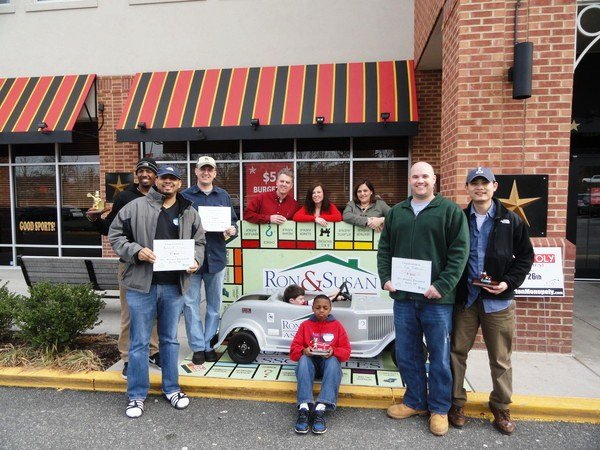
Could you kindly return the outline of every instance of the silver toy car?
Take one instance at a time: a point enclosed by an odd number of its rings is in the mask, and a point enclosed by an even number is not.
[[[288,353],[291,342],[300,324],[313,313],[310,305],[297,305],[284,302],[282,292],[272,293],[264,291],[256,291],[242,296],[227,309],[221,319],[217,347],[228,338],[228,353],[232,360],[238,363],[245,364],[253,362],[261,350]],[[392,301],[375,295],[350,295],[346,286],[342,285],[336,297],[345,299],[333,303],[332,313],[345,327],[352,347],[351,356],[365,358],[377,356],[388,346],[393,344],[395,338]],[[304,296],[309,300],[316,295],[308,293]],[[395,353],[392,348],[392,357],[395,363]]]

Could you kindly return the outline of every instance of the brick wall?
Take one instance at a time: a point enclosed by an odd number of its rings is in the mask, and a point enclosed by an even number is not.
[[[139,158],[139,145],[135,143],[121,143],[116,141],[116,129],[131,87],[133,76],[103,76],[97,78],[97,89],[98,103],[104,103],[105,107],[104,114],[104,124],[99,133],[100,157],[100,178],[103,198],[106,198],[105,185],[105,174],[112,172],[128,172],[133,170]],[[103,256],[115,256],[105,236],[103,242]]]
[[[412,162],[425,161],[431,163],[437,173],[439,173],[441,112],[441,94],[442,72],[439,70],[421,71],[415,71],[415,77],[417,93],[417,101],[419,113],[419,134],[413,138],[412,145]]]
[[[549,174],[548,238],[533,240],[536,247],[558,246],[563,248],[565,281],[567,290],[564,298],[521,299],[518,303],[517,336],[515,341],[517,350],[570,352],[572,341],[572,312],[575,247],[565,239],[572,86],[575,30],[576,2],[564,0],[538,0],[522,1],[518,29],[518,41],[530,40],[534,43],[533,95],[526,101],[512,99],[512,85],[507,79],[507,70],[512,65],[514,32],[514,1],[458,0],[415,2],[415,59],[423,52],[422,46],[431,32],[440,8],[442,8],[442,63],[441,110],[439,154],[441,181],[441,192],[464,205],[467,199],[464,193],[464,179],[469,168],[478,165],[489,165],[499,174]],[[432,133],[431,124],[421,120],[419,133]],[[430,23],[428,31],[419,28]]]

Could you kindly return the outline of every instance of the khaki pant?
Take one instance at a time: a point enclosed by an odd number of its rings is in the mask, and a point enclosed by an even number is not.
[[[464,384],[468,353],[473,346],[480,324],[488,355],[493,386],[489,399],[493,406],[500,409],[508,409],[511,402],[512,390],[512,366],[511,362],[512,346],[515,324],[515,303],[502,311],[491,313],[485,313],[482,300],[478,300],[469,308],[455,307],[452,338],[451,357],[451,366],[453,374],[453,405],[464,406],[467,400],[467,396]]]
[[[120,286],[120,302],[121,306],[120,323],[120,329],[118,343],[118,349],[121,355],[121,359],[125,362],[128,362],[128,355],[130,343],[130,317],[126,297],[126,289]],[[149,354],[152,355],[158,353],[158,341],[157,326],[155,322],[150,340],[150,349]],[[118,277],[121,281],[125,267],[125,263],[119,262],[119,270]]]

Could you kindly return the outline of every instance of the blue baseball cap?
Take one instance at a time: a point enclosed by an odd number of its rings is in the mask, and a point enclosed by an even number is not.
[[[181,180],[181,177],[178,170],[175,167],[171,166],[160,166],[158,170],[157,176],[160,177],[164,176],[169,175],[173,176],[180,180]]]
[[[466,181],[467,184],[472,182],[476,178],[480,177],[485,179],[490,182],[496,182],[495,177],[491,169],[484,167],[478,167],[474,169],[471,169],[468,173]]]

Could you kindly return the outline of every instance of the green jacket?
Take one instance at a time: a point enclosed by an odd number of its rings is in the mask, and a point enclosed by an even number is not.
[[[382,286],[391,279],[392,257],[398,257],[432,261],[432,283],[442,296],[441,299],[426,299],[422,294],[400,291],[389,293],[392,298],[400,300],[416,300],[434,303],[452,304],[455,300],[455,288],[461,277],[469,256],[469,237],[468,224],[464,214],[458,205],[438,193],[428,206],[416,217],[410,205],[412,197],[394,206],[387,215],[379,243],[377,256],[379,276]]]

